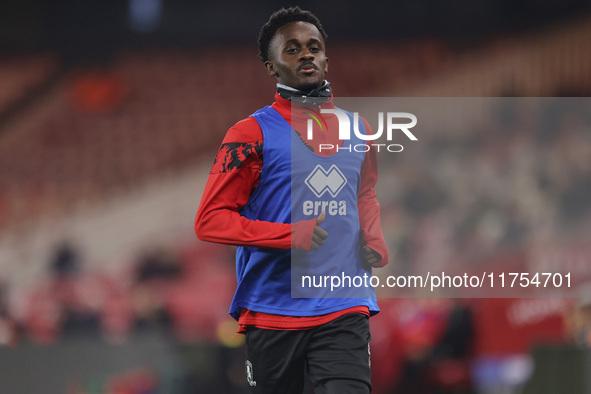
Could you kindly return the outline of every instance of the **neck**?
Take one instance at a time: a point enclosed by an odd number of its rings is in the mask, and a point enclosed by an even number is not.
[[[332,90],[328,81],[324,80],[321,85],[309,91],[304,91],[279,83],[277,85],[277,91],[281,97],[291,101],[293,99],[302,103],[308,103],[319,104],[328,101],[332,96]]]

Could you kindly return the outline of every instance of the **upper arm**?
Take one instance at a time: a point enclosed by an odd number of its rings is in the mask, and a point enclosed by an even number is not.
[[[250,117],[239,122],[231,128],[230,128],[221,144],[212,167],[210,174],[215,174],[231,172],[245,168],[250,168],[261,171],[262,167],[263,143],[263,136],[260,127],[254,118]]]
[[[377,182],[378,169],[377,154],[375,148],[370,146],[370,149],[366,152],[364,161],[362,165],[361,172],[361,181],[359,190],[358,195],[361,196],[369,192],[375,193],[374,187]],[[373,134],[371,127],[365,119],[361,118],[364,124],[366,131],[367,136]]]

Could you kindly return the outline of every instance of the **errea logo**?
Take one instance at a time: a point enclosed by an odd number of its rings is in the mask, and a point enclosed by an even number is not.
[[[308,187],[315,195],[316,197],[320,198],[327,192],[334,198],[337,196],[347,183],[347,180],[343,174],[337,166],[333,164],[327,171],[321,165],[317,165],[312,171],[306,179],[305,183]],[[303,202],[303,214],[307,216],[318,216],[323,211],[332,216],[338,215],[342,216],[346,215],[346,203],[344,199],[339,201],[333,200],[316,201],[308,200]]]
[[[345,177],[337,166],[333,164],[327,172],[321,165],[317,165],[306,179],[305,182],[312,192],[319,198],[328,191],[333,198],[337,196],[347,182]]]

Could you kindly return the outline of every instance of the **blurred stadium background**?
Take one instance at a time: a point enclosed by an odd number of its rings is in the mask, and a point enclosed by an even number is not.
[[[256,41],[260,27],[276,9],[293,3],[223,1],[210,3],[157,0],[24,1],[3,3],[0,23],[0,393],[245,393],[242,338],[227,313],[235,282],[232,247],[200,243],[193,235],[193,220],[213,157],[228,127],[271,101],[275,82],[266,75],[257,56]],[[385,164],[397,183],[378,185],[384,230],[394,260],[389,272],[438,259],[442,255],[475,263],[491,262],[529,268],[551,264],[576,267],[583,276],[591,265],[590,229],[591,173],[591,120],[587,98],[591,92],[591,3],[581,0],[501,0],[440,2],[420,0],[409,2],[299,2],[300,7],[316,12],[328,32],[329,78],[338,97],[577,97],[575,110],[559,101],[550,105],[550,126],[533,133],[520,132],[531,118],[511,110],[475,133],[450,133],[426,139],[421,148]],[[591,292],[576,299],[383,299],[381,314],[373,318],[372,363],[376,393],[591,393],[590,369],[591,296]],[[519,200],[508,198],[506,190],[518,191]]]

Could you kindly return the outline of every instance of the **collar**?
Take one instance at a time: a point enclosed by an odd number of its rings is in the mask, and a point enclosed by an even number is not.
[[[283,98],[287,100],[297,102],[303,104],[310,104],[319,105],[332,99],[332,89],[328,81],[324,80],[321,86],[306,92],[278,83],[277,86],[277,93]]]
[[[299,108],[299,112],[303,110],[315,112],[317,112],[322,108],[334,108],[333,98],[329,96],[328,100],[324,101],[320,103],[300,104],[300,102],[296,100],[292,101],[282,97],[279,92],[276,92],[275,97],[275,102],[273,105],[278,109],[286,113],[290,113],[297,108]]]

